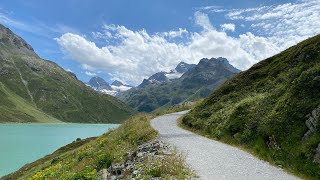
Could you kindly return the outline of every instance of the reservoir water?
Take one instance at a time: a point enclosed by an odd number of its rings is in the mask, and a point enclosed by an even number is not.
[[[120,125],[110,124],[0,124],[0,177],[15,171],[27,163],[32,162],[44,156],[53,152],[59,148],[65,145],[70,143],[78,138],[82,138],[81,139],[100,135],[108,131],[109,129],[118,127]]]

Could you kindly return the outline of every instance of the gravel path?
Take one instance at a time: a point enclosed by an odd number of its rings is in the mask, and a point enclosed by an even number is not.
[[[218,180],[222,179],[247,180],[262,180],[266,179],[271,180],[280,180],[299,179],[291,175],[289,175],[282,170],[271,165],[264,161],[260,160],[248,153],[234,147],[200,136],[188,131],[184,130],[177,126],[176,121],[179,117],[186,113],[186,111],[182,112],[164,115],[156,118],[151,121],[151,125],[159,132],[161,139],[176,147],[178,151],[183,152],[186,156],[187,163],[193,168],[200,177],[200,179],[209,179]]]

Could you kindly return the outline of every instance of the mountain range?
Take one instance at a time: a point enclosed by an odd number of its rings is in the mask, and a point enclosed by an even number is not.
[[[164,82],[168,82],[179,78],[186,72],[195,68],[196,65],[194,64],[188,64],[184,62],[181,62],[176,66],[177,67],[169,72],[164,72],[164,71],[156,73],[151,76],[147,79],[144,79],[142,83],[139,86],[138,84],[138,88],[143,88],[151,84],[160,84]]]
[[[184,63],[184,62],[179,63],[175,69],[168,72],[160,72],[153,75],[147,79],[144,79],[142,83],[138,86],[120,94],[118,98],[125,102],[133,108],[139,111],[148,112],[154,111],[157,108],[169,106],[206,97],[212,90],[216,88],[227,79],[232,77],[241,71],[230,65],[227,59],[220,57],[221,58],[201,59],[197,65]]]
[[[53,62],[42,59],[36,54],[31,46],[20,37],[4,26],[0,24],[0,111],[1,117],[0,122],[55,122],[100,123],[118,123],[124,120],[136,111],[122,102],[111,96],[99,93],[93,90],[77,79],[76,75],[63,69]]]
[[[92,77],[86,85],[97,91],[102,93],[107,94],[114,96],[119,95],[119,94],[132,88],[132,86],[124,84],[121,82],[117,80],[113,81],[111,85],[102,78],[100,77]]]

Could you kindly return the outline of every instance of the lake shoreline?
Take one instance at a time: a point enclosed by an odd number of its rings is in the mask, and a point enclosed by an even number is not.
[[[118,127],[120,124],[93,124],[71,123],[0,123],[0,143],[3,148],[0,149],[0,177],[7,175],[34,161],[54,152],[63,147],[74,142],[78,139],[84,140],[85,139],[98,136]]]

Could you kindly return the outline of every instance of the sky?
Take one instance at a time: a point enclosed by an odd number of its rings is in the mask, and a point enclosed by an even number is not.
[[[222,1],[218,0],[137,0],[133,1],[115,0],[57,0],[53,1],[33,0],[0,0],[0,23],[8,27],[32,45],[38,55],[44,59],[54,61],[66,70],[74,72],[80,80],[87,82],[92,76],[99,76],[111,83],[115,79],[131,85],[138,85],[146,78],[159,71],[171,71],[180,61],[197,64],[201,58],[223,57],[227,58],[231,64],[242,70],[246,70],[256,63],[278,53],[299,42],[320,33],[320,0],[299,0],[295,1],[283,0],[226,0]]]

